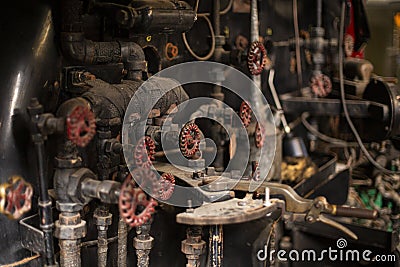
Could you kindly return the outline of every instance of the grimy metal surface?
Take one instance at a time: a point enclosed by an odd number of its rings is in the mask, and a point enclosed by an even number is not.
[[[0,26],[2,37],[2,41],[0,45],[0,89],[1,93],[0,108],[0,182],[4,182],[12,175],[20,175],[35,186],[37,186],[35,165],[27,162],[34,162],[34,152],[29,143],[30,137],[27,120],[27,107],[32,96],[45,96],[48,90],[52,88],[59,72],[58,55],[55,43],[53,16],[50,5],[52,1],[34,0],[32,1],[12,1],[5,3],[2,7],[2,15],[0,19]],[[4,215],[0,215],[0,264],[6,264],[31,254],[22,248],[19,239],[18,222],[8,220]]]

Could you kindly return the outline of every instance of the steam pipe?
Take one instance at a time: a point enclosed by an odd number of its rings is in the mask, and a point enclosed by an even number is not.
[[[98,246],[97,250],[98,258],[98,267],[106,267],[107,265],[108,244],[107,235],[107,231],[109,227],[112,223],[112,215],[109,211],[108,207],[104,205],[100,205],[95,211],[95,212],[94,216],[98,231]]]
[[[222,57],[224,50],[223,46],[225,42],[224,36],[221,36],[221,32],[220,27],[221,27],[220,20],[220,0],[212,1],[212,13],[214,33],[216,42],[215,44],[214,61],[218,62],[222,62]],[[225,153],[224,140],[221,140],[222,127],[218,124],[214,122],[211,128],[212,139],[216,141],[217,145],[217,153],[214,162],[214,167],[218,170],[222,170],[224,166],[224,157]],[[221,102],[224,101],[224,94],[222,91],[221,83],[224,79],[224,75],[223,70],[219,69],[213,70],[214,76],[214,80],[215,84],[212,91],[211,96],[218,100],[217,105],[221,108]]]
[[[213,12],[212,14],[214,26],[215,35],[218,36],[220,35],[220,0],[216,0],[214,1],[213,2]]]
[[[150,261],[149,255],[154,244],[154,238],[150,235],[150,231],[152,220],[151,220],[136,228],[137,235],[134,239],[134,246],[136,250],[137,260],[137,267],[148,267],[149,265],[149,259]]]
[[[116,264],[120,267],[126,267],[127,265],[127,241],[128,227],[126,223],[124,222],[122,218],[120,218],[118,224],[118,264]]]
[[[35,148],[37,156],[38,161],[39,177],[40,191],[39,204],[38,204],[40,212],[40,227],[43,232],[44,236],[45,246],[45,252],[46,266],[58,266],[56,263],[54,254],[53,231],[54,225],[52,215],[52,208],[51,210],[52,203],[49,197],[47,189],[48,188],[47,179],[47,175],[45,171],[45,165],[44,160],[45,156],[44,149],[44,144],[43,140],[35,142]]]
[[[132,42],[94,42],[85,38],[82,25],[83,1],[79,0],[63,0],[61,5],[62,7],[62,22],[61,47],[65,56],[75,62],[88,65],[93,64],[118,63],[123,62],[128,72],[128,79],[137,78],[137,72],[146,71],[146,63],[144,59],[144,54],[140,46]]]
[[[317,0],[317,27],[322,27],[322,0]]]
[[[28,110],[31,117],[31,124],[32,139],[34,144],[37,157],[39,188],[39,209],[40,227],[44,235],[44,254],[46,266],[58,266],[56,262],[54,254],[53,233],[53,229],[54,227],[51,208],[52,204],[48,194],[48,188],[45,158],[44,140],[45,138],[38,127],[39,115],[43,113],[43,107],[36,98],[33,98],[29,107]]]

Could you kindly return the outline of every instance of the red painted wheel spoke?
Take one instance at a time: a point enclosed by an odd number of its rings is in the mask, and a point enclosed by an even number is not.
[[[154,193],[159,191],[158,181],[155,174],[149,169],[138,168],[133,171],[125,180],[121,188],[121,191],[119,199],[119,208],[121,216],[125,222],[132,227],[136,227],[141,225],[149,220],[155,211],[155,207],[157,203],[154,199],[146,195],[141,188],[135,187],[136,183],[143,188],[150,188],[153,194]],[[136,214],[137,208],[139,206],[143,206],[145,208],[138,214]],[[135,176],[136,180],[133,179]]]
[[[200,131],[197,125],[193,123],[187,123],[182,129],[180,135],[180,148],[181,152],[186,158],[190,158],[194,156],[197,151],[198,153],[201,137]]]
[[[4,213],[9,217],[13,219],[17,219],[21,217],[24,213],[30,210],[31,206],[31,200],[33,192],[32,186],[24,181],[21,177],[13,176],[9,182],[1,185],[5,193],[2,197],[6,200],[2,202],[4,206],[0,208],[2,208]]]
[[[95,134],[96,125],[95,122],[95,117],[92,111],[87,107],[81,106],[77,106],[71,113],[67,118],[66,122],[67,124],[67,135],[68,139],[72,141],[75,144],[81,147],[84,147],[91,141]]]
[[[239,117],[241,118],[243,125],[247,128],[250,124],[252,116],[252,112],[249,105],[244,101],[243,101],[240,107],[239,113]]]
[[[251,44],[248,55],[248,66],[249,70],[252,75],[257,75],[261,74],[261,73],[265,67],[267,60],[267,54],[266,50],[264,46],[261,42],[256,41]]]

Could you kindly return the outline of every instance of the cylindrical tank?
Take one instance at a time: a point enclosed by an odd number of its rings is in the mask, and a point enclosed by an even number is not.
[[[21,176],[37,188],[36,163],[30,139],[30,135],[27,120],[28,115],[26,109],[32,96],[38,97],[44,101],[44,97],[57,79],[57,73],[59,73],[58,53],[56,48],[52,9],[50,3],[55,1],[34,0],[30,1],[9,1],[3,6],[0,21],[0,26],[2,37],[0,48],[1,59],[0,64],[0,89],[1,93],[0,108],[0,183],[6,182],[10,176],[15,175]],[[18,221],[11,221],[4,216],[0,214],[0,265],[10,263],[31,254],[21,246],[18,225]]]

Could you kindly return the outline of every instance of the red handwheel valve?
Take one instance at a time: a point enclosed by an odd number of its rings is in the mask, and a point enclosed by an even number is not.
[[[95,116],[93,112],[87,107],[83,106],[77,106],[70,114],[66,119],[67,131],[67,135],[68,139],[78,146],[84,147],[91,141],[94,136],[96,132]]]
[[[314,94],[319,97],[326,97],[332,90],[332,83],[330,79],[327,75],[323,74],[319,74],[312,76],[312,77],[310,81],[310,86]]]
[[[160,182],[161,186],[160,193],[160,199],[163,200],[168,200],[172,195],[174,191],[175,185],[175,178],[172,174],[168,173],[164,173],[161,177]]]
[[[33,187],[22,178],[18,176],[14,176],[10,178],[9,182],[0,185],[0,213],[5,214],[8,218],[13,219],[19,219],[24,213],[28,212],[31,208],[32,199],[33,193]]]
[[[201,139],[201,136],[200,131],[197,125],[193,123],[188,123],[182,128],[179,139],[180,141],[180,149],[183,155],[187,158],[191,158],[198,150],[199,152],[199,147]]]
[[[258,123],[256,125],[254,136],[255,141],[255,145],[258,149],[259,148],[263,147],[265,136],[265,131],[263,127]]]
[[[155,152],[155,143],[154,141],[151,137],[147,136],[143,136],[138,142],[135,148],[134,153],[134,157],[135,163],[137,167],[146,168],[150,168],[152,164],[151,162],[155,160],[154,156]]]
[[[119,202],[119,209],[121,217],[126,223],[132,227],[141,226],[150,219],[158,203],[152,197],[147,195],[143,190],[150,193],[151,195],[158,194],[159,190],[159,186],[155,173],[149,169],[138,168],[128,175],[123,184],[120,191]],[[142,207],[139,211],[138,207]]]
[[[257,41],[251,44],[248,55],[248,67],[252,75],[259,75],[264,69],[266,65],[267,61],[267,54],[266,50],[264,46],[261,42]]]
[[[239,117],[241,118],[243,125],[247,128],[250,124],[252,116],[252,112],[250,107],[248,103],[244,101],[243,101],[240,107],[239,113]]]

